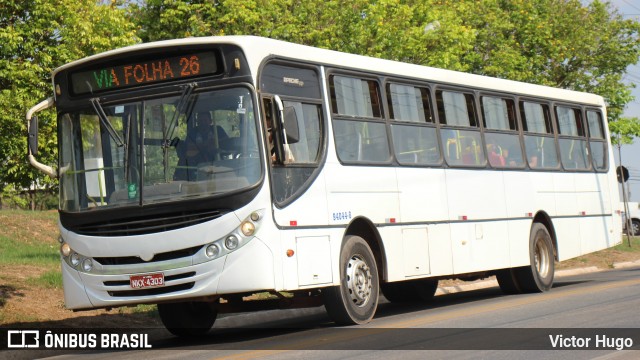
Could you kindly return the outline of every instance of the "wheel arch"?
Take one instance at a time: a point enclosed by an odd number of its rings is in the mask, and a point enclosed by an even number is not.
[[[554,257],[557,262],[559,258],[557,238],[551,217],[547,213],[543,211],[539,211],[535,216],[533,220],[532,225],[537,222],[543,224],[547,229],[551,237],[554,249]]]
[[[381,281],[386,281],[387,277],[387,269],[385,249],[379,231],[373,222],[369,219],[365,217],[360,216],[353,219],[346,228],[343,239],[348,235],[359,236],[367,243],[373,253],[376,263],[378,271],[378,276]]]

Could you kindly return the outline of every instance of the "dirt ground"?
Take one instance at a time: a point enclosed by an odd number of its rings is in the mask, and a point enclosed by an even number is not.
[[[0,325],[4,325],[32,327],[67,328],[72,327],[84,328],[91,327],[101,328],[150,327],[160,326],[160,322],[152,308],[148,307],[142,310],[135,308],[121,308],[109,310],[98,310],[74,312],[64,308],[63,293],[62,289],[56,288],[44,288],[39,285],[29,283],[26,279],[38,277],[47,270],[36,266],[26,265],[19,266],[0,266]],[[638,254],[611,250],[605,252],[589,255],[557,264],[557,269],[563,269],[593,266],[603,269],[610,269],[613,263],[638,260]],[[442,285],[451,285],[455,282],[448,280],[442,282]]]

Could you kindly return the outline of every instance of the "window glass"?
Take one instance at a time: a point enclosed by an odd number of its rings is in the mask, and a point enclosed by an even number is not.
[[[588,110],[586,113],[589,130],[589,135],[590,139],[589,143],[593,164],[597,170],[606,170],[608,166],[607,159],[608,158],[607,147],[605,136],[604,126],[602,116],[599,111]]]
[[[291,153],[291,157],[288,162],[291,163],[317,163],[319,154],[321,131],[320,125],[321,121],[320,112],[320,106],[312,104],[304,104],[300,102],[295,102],[283,101],[284,108],[290,107],[294,109],[297,119],[299,135],[297,142],[287,144]]]
[[[552,134],[553,131],[547,105],[524,101],[520,103],[521,110],[521,114],[523,121],[523,130],[527,132],[543,134]]]
[[[436,97],[438,104],[438,111],[441,123],[454,126],[469,126],[478,127],[475,111],[473,95],[449,91],[439,91],[436,93]]]
[[[580,111],[581,110],[562,106],[556,106],[556,113],[559,132],[561,135],[576,136],[584,136],[584,131],[581,119]]]
[[[485,128],[495,130],[517,130],[517,125],[514,108],[515,106],[513,100],[494,97],[482,96],[482,107],[483,111]]]
[[[440,163],[440,150],[437,137],[436,128],[432,127],[402,125],[394,124],[391,126],[396,157],[399,163],[405,165],[432,165]]]
[[[182,97],[175,96],[104,106],[105,119],[99,120],[94,109],[86,109],[61,115],[61,165],[65,170],[60,179],[60,185],[63,190],[61,208],[65,211],[76,211],[97,207],[133,206],[206,197],[250,187],[260,181],[261,169],[252,97],[248,88],[234,87],[201,92]]]
[[[381,113],[378,88],[376,82],[372,80],[364,80],[356,78],[341,76],[333,76],[331,84],[333,112],[341,115],[361,117],[381,117]]]
[[[485,136],[487,151],[487,157],[491,166],[501,168],[510,167],[519,168],[524,167],[524,163],[518,134],[493,133],[487,132]]]
[[[583,170],[589,168],[587,145],[586,140],[578,139],[566,139],[560,138],[559,142],[562,164],[565,169],[576,170]]]
[[[394,84],[388,84],[388,90],[390,106],[390,114],[392,119],[398,121],[402,121],[423,123],[428,122],[433,123],[429,102],[429,93],[427,89],[404,85]]]
[[[387,137],[386,125],[384,123],[340,120],[333,120],[336,146],[339,159],[345,162],[389,162],[390,156],[389,143]]]
[[[557,154],[556,142],[553,137],[544,136],[524,135],[525,146],[525,150],[529,167],[533,169],[557,169],[559,165]]]
[[[481,137],[479,131],[448,129],[441,129],[442,144],[444,149],[444,155],[448,164],[454,166],[485,166],[486,160],[482,146]]]
[[[587,118],[589,129],[589,134],[590,138],[595,139],[604,139],[604,133],[602,121],[602,117],[600,112],[592,111],[587,111]]]

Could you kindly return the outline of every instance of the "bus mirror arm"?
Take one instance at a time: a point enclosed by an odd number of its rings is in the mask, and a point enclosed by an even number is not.
[[[283,103],[280,97],[277,94],[274,99],[277,109],[276,115],[278,122],[278,127],[286,144],[290,144],[297,143],[300,137],[299,130],[297,115],[296,111],[294,107],[284,107]]]
[[[28,142],[28,146],[27,153],[30,164],[34,167],[52,178],[57,178],[58,176],[56,171],[51,166],[45,165],[37,161],[34,155],[37,155],[38,141],[38,120],[36,115],[34,114],[46,109],[54,105],[54,99],[50,97],[31,108],[27,113],[26,118],[27,122]]]

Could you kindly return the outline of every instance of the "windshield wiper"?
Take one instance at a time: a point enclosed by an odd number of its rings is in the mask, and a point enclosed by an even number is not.
[[[191,95],[193,91],[197,86],[196,82],[185,85],[183,89],[180,97],[176,105],[172,118],[163,135],[163,141],[162,145],[163,151],[163,158],[165,178],[166,183],[170,182],[169,173],[169,147],[178,145],[173,138],[180,114],[184,113],[187,120],[194,108],[194,102]]]
[[[98,98],[91,98],[90,101],[97,115],[103,125],[107,130],[112,139],[114,140],[118,147],[124,146],[124,142],[113,127],[102,107]]]
[[[167,148],[172,140],[173,135],[177,126],[177,121],[181,113],[185,113],[187,119],[190,114],[193,108],[193,102],[189,100],[191,100],[191,94],[196,87],[197,87],[197,83],[191,83],[185,86],[177,103],[171,120],[168,126],[164,135],[165,145]]]

